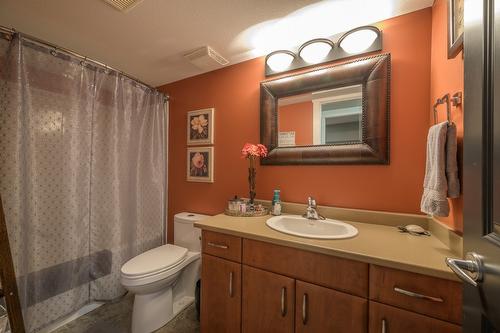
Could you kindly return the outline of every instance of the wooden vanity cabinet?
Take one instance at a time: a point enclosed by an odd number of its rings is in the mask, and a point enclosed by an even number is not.
[[[294,332],[295,279],[243,265],[242,282],[242,333],[248,333],[261,332],[290,333]]]
[[[243,277],[242,332],[312,332],[316,333],[327,332],[367,332],[368,292],[368,264],[353,261],[254,240],[243,239],[243,251],[242,255],[243,269]],[[286,290],[286,311],[282,312],[280,299],[282,290]]]
[[[243,265],[242,278],[242,332],[246,333],[261,332],[284,332],[309,332],[313,333],[330,332],[344,332],[361,333],[367,331],[368,309],[368,303],[366,299],[312,284],[281,275]]]
[[[337,257],[269,243],[255,240],[243,239],[243,244],[242,263],[250,266],[259,268],[268,271],[292,277],[298,280],[309,282],[318,285],[337,290],[361,297],[368,297],[368,287],[369,265],[364,263]]]
[[[296,281],[296,286],[295,332],[305,333],[340,332],[362,333],[367,331],[368,309],[368,302],[366,299],[301,281]]]
[[[202,280],[201,297],[201,332],[226,332],[231,333],[240,332],[241,322],[241,264],[212,256],[213,255],[203,254],[202,259],[201,282]]]
[[[238,332],[250,333],[283,332],[320,332],[418,333],[422,332],[456,333],[461,332],[461,284],[457,282],[298,249],[204,230],[202,235],[201,333]]]

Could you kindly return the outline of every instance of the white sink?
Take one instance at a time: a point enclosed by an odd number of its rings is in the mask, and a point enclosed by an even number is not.
[[[358,229],[349,224],[339,221],[330,219],[320,220],[310,220],[297,215],[283,215],[281,216],[276,216],[269,218],[266,222],[267,226],[277,231],[293,235],[307,238],[324,239],[340,239],[353,237],[358,234]]]

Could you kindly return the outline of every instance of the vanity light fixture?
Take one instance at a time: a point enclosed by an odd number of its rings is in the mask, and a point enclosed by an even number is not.
[[[285,50],[278,50],[280,51],[275,51],[269,54],[266,58],[266,63],[272,70],[276,72],[280,72],[286,70],[294,60],[295,56],[293,52]]]
[[[306,42],[299,47],[291,50],[280,50],[272,52],[267,55],[265,62],[265,75],[268,76],[279,74],[289,71],[323,63],[382,50],[382,33],[376,26],[361,26],[343,33],[335,35],[330,38],[317,38]]]
[[[299,52],[299,56],[306,62],[310,64],[315,64],[323,61],[332,50],[334,46],[333,42],[331,40],[323,38],[317,38],[319,39],[314,39],[305,43],[300,47]]]
[[[346,33],[339,39],[338,44],[343,50],[349,54],[357,54],[362,52],[370,48],[370,47],[379,36],[380,32],[377,28],[370,26],[364,26],[351,30]]]

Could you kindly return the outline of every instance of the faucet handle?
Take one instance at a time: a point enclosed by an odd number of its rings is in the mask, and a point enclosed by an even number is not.
[[[312,197],[308,197],[308,206],[311,207],[316,207],[316,200]]]

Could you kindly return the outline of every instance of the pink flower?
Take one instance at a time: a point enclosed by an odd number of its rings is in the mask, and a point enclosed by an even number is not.
[[[255,144],[246,143],[242,149],[241,151],[242,155],[242,158],[257,157],[266,157],[268,152],[266,147],[264,145],[260,144],[255,145]]]
[[[204,156],[198,152],[192,157],[192,163],[196,168],[201,169],[204,165]]]
[[[263,145],[261,144],[257,144],[257,146],[260,150],[260,156],[262,157],[266,157],[268,153],[268,152],[267,148]]]
[[[193,130],[197,131],[201,134],[204,130],[204,127],[208,126],[208,121],[203,114],[201,116],[195,117],[191,120],[191,125]]]

